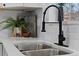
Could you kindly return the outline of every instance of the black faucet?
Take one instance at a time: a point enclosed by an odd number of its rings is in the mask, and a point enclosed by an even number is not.
[[[45,18],[46,12],[50,7],[54,7],[58,9],[58,16],[59,28],[58,43],[54,43],[61,46],[69,47],[68,46],[63,44],[63,41],[65,41],[65,39],[62,28],[63,15],[63,7],[64,3],[59,3],[58,5],[60,6],[52,5],[48,6],[45,10],[43,14],[43,18],[42,27],[42,31],[40,32],[46,32],[45,27]]]

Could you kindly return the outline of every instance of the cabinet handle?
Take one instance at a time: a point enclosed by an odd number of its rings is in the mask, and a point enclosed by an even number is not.
[[[3,6],[6,6],[6,4],[3,4]]]

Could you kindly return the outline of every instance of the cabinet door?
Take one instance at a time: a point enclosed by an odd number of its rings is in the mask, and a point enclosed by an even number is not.
[[[0,56],[2,56],[2,44],[0,42]]]
[[[30,7],[41,8],[42,7],[42,3],[24,3],[24,7]]]
[[[22,7],[23,5],[23,3],[0,3],[0,6],[3,7],[7,8],[10,7]]]
[[[3,56],[8,56],[8,55],[4,47],[3,48],[2,52],[3,50],[2,55]]]

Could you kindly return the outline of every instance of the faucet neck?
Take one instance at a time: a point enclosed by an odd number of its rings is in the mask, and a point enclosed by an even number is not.
[[[61,14],[59,13],[60,11],[59,7],[58,7],[55,5],[51,5],[47,7],[43,13],[43,17],[42,28],[42,32],[46,32],[45,27],[45,18],[46,12],[50,7],[54,7],[58,9],[58,14]],[[59,17],[60,17],[60,16],[59,15]]]

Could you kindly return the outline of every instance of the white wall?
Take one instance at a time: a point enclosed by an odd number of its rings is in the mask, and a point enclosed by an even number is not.
[[[0,11],[0,22],[7,19],[8,17],[12,17],[12,18],[16,19],[17,15],[18,14],[22,12],[18,11],[6,11],[2,10],[4,11]],[[1,30],[2,28],[5,24],[0,24],[0,31],[1,29],[0,34],[1,37],[6,37],[11,36],[8,34],[11,34],[10,31],[11,33],[10,29]]]
[[[69,46],[71,49],[78,50],[79,52],[79,21],[76,21],[76,24],[75,22],[71,24],[67,27],[69,27]]]

